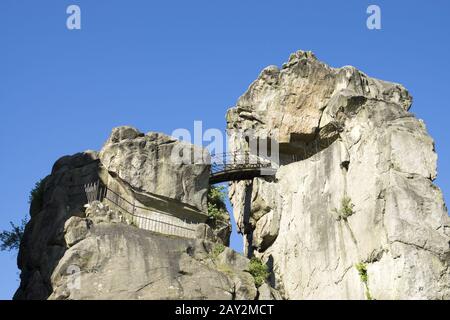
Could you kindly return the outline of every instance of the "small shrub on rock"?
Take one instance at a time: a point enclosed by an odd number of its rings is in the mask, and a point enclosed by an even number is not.
[[[267,265],[263,263],[262,262],[259,258],[253,257],[252,257],[249,264],[249,273],[253,276],[256,287],[258,287],[262,285],[270,275]]]

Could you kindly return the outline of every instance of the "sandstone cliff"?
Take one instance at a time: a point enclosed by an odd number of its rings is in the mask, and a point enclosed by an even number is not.
[[[229,194],[238,226],[245,237],[247,255],[255,254],[269,264],[273,270],[272,283],[288,299],[450,299],[450,222],[441,191],[432,183],[436,176],[436,155],[433,141],[427,133],[424,123],[408,111],[413,100],[404,86],[371,78],[353,67],[332,68],[321,62],[310,52],[299,51],[291,56],[281,69],[275,66],[265,68],[227,115],[227,127],[232,151],[249,149],[248,142],[242,138],[242,131],[262,141],[272,140],[279,142],[279,169],[274,179],[257,178],[250,182],[238,182],[231,185]]]
[[[230,227],[209,222],[206,212],[207,191],[209,186],[209,165],[200,163],[178,163],[171,158],[176,148],[195,151],[207,156],[207,152],[162,134],[154,133],[143,134],[131,127],[115,128],[100,153],[89,151],[61,158],[56,162],[50,175],[42,181],[41,196],[31,203],[31,220],[28,224],[20,248],[18,263],[21,273],[21,284],[15,295],[15,299],[237,299],[275,298],[277,294],[266,284],[257,288],[249,271],[249,259],[222,245],[228,243]]]
[[[229,193],[239,230],[244,234],[245,257],[222,245],[229,243],[230,222],[212,222],[206,213],[210,168],[208,162],[177,162],[171,157],[183,148],[208,159],[207,151],[158,133],[144,134],[131,127],[116,127],[100,152],[88,151],[59,159],[42,183],[42,197],[31,203],[31,217],[21,244],[18,261],[21,271],[21,283],[15,299],[390,299],[450,299],[450,222],[441,191],[432,183],[437,176],[434,143],[422,122],[409,112],[412,98],[403,86],[371,78],[353,67],[332,68],[321,62],[310,52],[298,51],[280,68],[273,66],[266,68],[227,114],[227,127],[231,151],[251,151],[251,142],[256,140],[260,148],[271,145],[270,153],[279,153],[276,174],[230,184]],[[271,270],[269,281],[258,288],[249,272],[250,256],[258,256]]]

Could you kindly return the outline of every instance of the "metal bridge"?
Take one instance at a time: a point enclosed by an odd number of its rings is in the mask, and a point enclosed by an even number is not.
[[[251,154],[248,152],[235,152],[231,153],[226,153],[216,154],[211,156],[211,171],[209,180],[210,184],[214,184],[224,182],[231,181],[250,180],[257,177],[270,176],[275,175],[277,166],[267,157],[264,157],[260,155]]]

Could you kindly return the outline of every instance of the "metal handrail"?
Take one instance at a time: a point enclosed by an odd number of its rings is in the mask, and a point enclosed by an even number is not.
[[[111,193],[120,198],[125,202],[131,206],[135,207],[136,209],[140,209],[158,213],[159,214],[165,215],[169,217],[173,217],[173,215],[158,209],[149,208],[137,205],[131,202],[113,190],[105,186],[103,186],[99,187],[103,189],[105,188]],[[93,182],[86,184],[78,184],[70,185],[68,186],[72,188],[75,187],[83,187],[85,190],[85,195],[86,193],[86,187],[95,185],[98,181],[94,182]],[[101,200],[97,199],[95,199],[99,201]]]
[[[266,168],[273,167],[273,163],[267,158],[260,155],[253,154],[249,152],[229,152],[216,154],[211,155],[211,174],[215,174],[232,170],[241,169],[251,169]]]
[[[163,224],[175,228],[182,229],[189,232],[182,232],[182,234],[168,231],[167,233],[194,238],[196,234],[188,234],[196,232],[196,226],[190,227],[184,225],[176,224],[166,221],[158,220],[151,217],[144,216],[136,213],[136,209],[140,209],[148,211],[152,213],[161,214],[161,213],[170,218],[177,218],[174,216],[161,211],[143,207],[135,205],[117,193],[106,186],[100,185],[99,181],[84,185],[88,203],[91,203],[96,200],[101,202],[105,199],[132,217],[136,218],[138,220],[140,219],[157,224]],[[128,204],[132,207],[132,211],[122,205],[121,202]],[[191,224],[185,221],[182,221],[183,224]],[[146,229],[151,231],[155,231],[157,230]]]

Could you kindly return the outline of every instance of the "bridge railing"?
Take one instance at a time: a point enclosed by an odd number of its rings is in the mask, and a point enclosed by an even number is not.
[[[136,205],[123,197],[114,191],[101,184],[98,180],[97,182],[91,183],[84,185],[86,196],[89,204],[95,201],[106,203],[114,210],[118,211],[132,224],[142,229],[169,235],[172,235],[189,238],[196,238],[196,230],[197,224],[185,221],[166,213]]]
[[[211,156],[211,173],[214,174],[223,171],[240,169],[251,168],[267,168],[275,166],[272,161],[266,157],[259,155],[252,154],[248,152],[231,152],[229,153],[225,153],[215,154]]]

